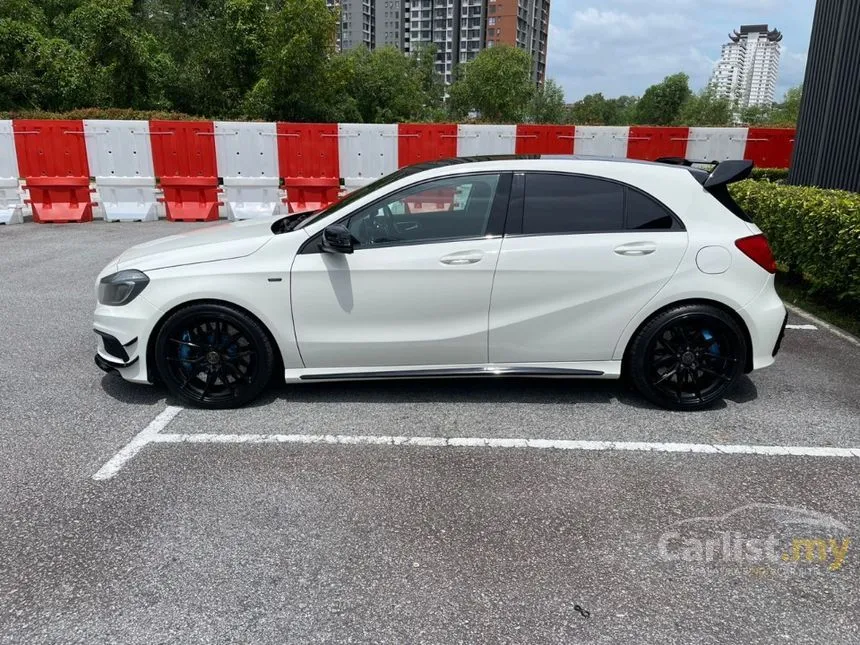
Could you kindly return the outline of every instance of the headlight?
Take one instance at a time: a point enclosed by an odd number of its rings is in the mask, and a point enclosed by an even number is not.
[[[121,306],[129,303],[140,294],[149,282],[149,278],[142,272],[138,270],[124,270],[101,278],[98,288],[98,300],[102,305]]]

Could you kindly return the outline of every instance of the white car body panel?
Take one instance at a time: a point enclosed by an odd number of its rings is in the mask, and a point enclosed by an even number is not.
[[[494,273],[502,240],[497,238],[364,249],[358,249],[352,254],[311,253],[298,255],[293,265],[291,281],[293,316],[300,353],[307,368],[483,363],[487,361],[487,320]],[[468,264],[444,264],[445,259],[456,262],[460,259]]]
[[[490,360],[496,362],[611,360],[620,332],[617,321],[631,319],[672,277],[687,247],[687,233],[682,231],[649,233],[628,231],[623,233],[523,236],[505,237],[495,278],[490,313]],[[614,250],[628,246],[633,249],[642,244],[644,251],[656,249],[646,255],[619,255]]]
[[[270,228],[279,217],[217,225],[132,247],[105,267],[98,279],[125,268],[144,271],[151,281],[130,304],[119,307],[97,305],[94,327],[127,345],[129,363],[117,365],[117,371],[130,382],[150,382],[153,375],[146,353],[158,324],[173,310],[193,301],[214,300],[242,307],[259,320],[275,339],[287,380],[339,378],[338,374],[401,372],[404,377],[417,370],[473,370],[502,373],[513,368],[557,368],[601,372],[605,378],[618,378],[626,349],[635,331],[655,312],[682,301],[712,301],[730,308],[746,324],[752,348],[752,368],[768,366],[786,313],[768,273],[738,250],[733,241],[759,232],[757,227],[729,213],[685,168],[658,164],[565,158],[503,159],[442,166],[399,179],[296,231],[275,235]],[[620,231],[611,233],[491,237],[358,249],[353,254],[299,253],[303,246],[326,227],[386,195],[430,178],[485,172],[568,172],[606,178],[640,188],[668,206],[684,222],[685,231]],[[697,255],[703,247],[723,247],[731,259],[721,273],[704,273],[696,263]],[[443,264],[440,260],[457,253],[481,258],[469,264]],[[618,255],[616,248],[638,244],[654,250],[646,254]],[[113,365],[117,362],[99,341],[98,354]]]
[[[272,239],[271,226],[276,217],[238,222],[219,224],[146,242],[130,248],[118,258],[118,269],[136,269],[144,271],[160,268],[223,260],[247,256],[256,251]]]

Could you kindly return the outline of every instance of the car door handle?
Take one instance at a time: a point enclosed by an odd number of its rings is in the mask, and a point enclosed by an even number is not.
[[[482,260],[484,253],[479,251],[464,251],[447,255],[440,258],[440,263],[448,265],[463,265],[476,263]]]
[[[613,250],[616,254],[628,256],[642,256],[650,254],[656,251],[656,245],[651,242],[634,242],[632,243],[624,244],[617,247]]]

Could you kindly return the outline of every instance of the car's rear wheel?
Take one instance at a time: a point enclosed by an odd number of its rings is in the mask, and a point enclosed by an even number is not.
[[[656,316],[640,329],[631,343],[628,367],[631,380],[639,392],[652,402],[665,408],[681,410],[694,410],[704,408],[723,398],[732,389],[743,372],[747,348],[744,334],[733,318],[725,312],[713,306],[691,304],[675,307]]]
[[[155,359],[159,376],[171,393],[191,405],[208,408],[228,408],[241,406],[257,397],[267,385],[272,377],[274,358],[272,343],[259,323],[242,311],[226,305],[200,303],[183,308],[171,315],[162,326],[155,344]]]

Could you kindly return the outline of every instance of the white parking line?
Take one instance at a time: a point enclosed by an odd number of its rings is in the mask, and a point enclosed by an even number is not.
[[[620,451],[719,454],[741,454],[775,456],[846,457],[860,457],[860,448],[840,448],[820,446],[769,446],[765,445],[670,443],[614,441],[502,438],[362,435],[263,434],[239,434],[190,433],[186,434],[158,434],[150,440],[156,443],[281,444],[379,445],[432,447],[503,448],[599,451]]]
[[[817,326],[810,324],[786,324],[786,329],[801,330],[817,330],[818,328]]]
[[[115,476],[123,466],[158,435],[183,409],[182,407],[168,406],[159,414],[136,436],[93,475],[93,480],[107,480]]]
[[[860,339],[830,324],[802,309],[786,302],[785,305],[787,310],[814,323],[819,327],[824,329],[855,346],[860,347]]]
[[[667,453],[688,453],[734,455],[831,457],[860,457],[860,448],[843,448],[820,446],[784,446],[741,444],[709,444],[546,439],[455,437],[368,435],[258,434],[176,433],[159,433],[183,408],[170,406],[164,411],[92,477],[96,480],[106,480],[114,477],[127,462],[149,443],[168,444],[299,444],[394,446],[450,448],[531,449],[577,451],[607,451]]]

